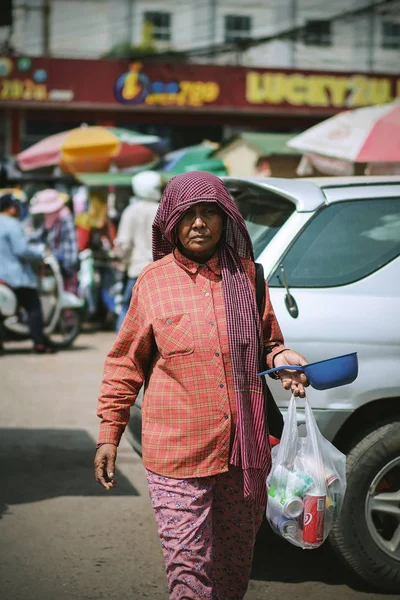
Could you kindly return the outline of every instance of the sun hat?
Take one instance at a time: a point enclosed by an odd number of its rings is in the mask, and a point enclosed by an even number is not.
[[[67,194],[64,194],[54,189],[46,189],[40,191],[35,194],[31,200],[31,206],[30,210],[31,214],[46,214],[55,212],[63,208],[68,198]]]

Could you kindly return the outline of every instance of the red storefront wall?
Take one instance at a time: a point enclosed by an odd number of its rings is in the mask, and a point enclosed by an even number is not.
[[[153,65],[114,60],[86,60],[0,57],[0,111],[4,108],[7,121],[8,151],[13,154],[19,151],[24,123],[34,121],[49,121],[75,124],[87,121],[106,124],[149,124],[191,126],[236,125],[263,130],[291,131],[297,129],[304,129],[326,117],[345,109],[390,102],[400,95],[400,77],[382,74],[278,70],[208,65]]]

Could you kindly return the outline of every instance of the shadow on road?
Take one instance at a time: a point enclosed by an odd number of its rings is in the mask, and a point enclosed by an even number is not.
[[[18,345],[13,342],[12,345],[6,345],[5,352],[5,356],[10,355],[33,355],[32,349],[31,347],[23,346],[19,347]],[[91,350],[95,349],[95,346],[83,345],[76,344],[64,349],[59,350],[58,353],[72,352],[72,353]],[[43,359],[46,360],[50,359],[49,355],[43,355]],[[54,355],[57,356],[57,354]]]
[[[19,347],[13,344],[11,347],[6,345],[5,347],[4,356],[5,358],[9,355],[33,355],[32,349],[31,347],[23,346]]]
[[[251,578],[255,580],[294,583],[316,581],[331,585],[346,585],[352,589],[362,592],[373,594],[377,592],[348,570],[335,554],[327,542],[319,548],[314,550],[303,550],[292,545],[281,538],[272,531],[265,520],[258,534],[255,548]],[[394,597],[389,593],[387,598]]]
[[[0,490],[0,518],[10,505],[33,502],[61,496],[95,496],[106,494],[93,477],[94,442],[86,430],[17,429],[0,429],[0,463],[2,472]],[[117,468],[116,475],[118,485],[113,492],[113,496],[138,496],[138,492],[124,475]]]
[[[89,345],[85,345],[75,344],[67,348],[58,351],[61,353],[62,352],[66,352],[70,353],[85,351],[90,350],[94,350],[96,346]]]

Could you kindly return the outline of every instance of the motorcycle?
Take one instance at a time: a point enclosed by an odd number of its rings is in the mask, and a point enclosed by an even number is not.
[[[76,295],[64,290],[63,280],[59,264],[56,258],[52,253],[48,251],[39,270],[39,286],[38,290],[42,306],[44,325],[44,331],[47,338],[54,347],[61,349],[69,347],[80,333],[81,311],[84,305],[84,301]],[[31,339],[25,312],[18,305],[17,299],[12,289],[3,282],[0,282],[0,325],[3,331],[2,337],[4,341]]]
[[[85,299],[86,307],[86,316],[88,320],[100,323],[103,328],[115,330],[115,324],[121,309],[124,285],[124,272],[120,271],[111,251],[105,252],[101,254],[94,252],[89,248],[80,252],[79,256],[80,264],[80,270],[78,276],[78,287],[80,296]]]

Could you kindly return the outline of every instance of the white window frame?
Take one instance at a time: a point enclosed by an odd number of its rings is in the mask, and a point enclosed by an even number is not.
[[[143,23],[147,22],[152,24],[153,28],[152,36],[155,41],[159,41],[170,42],[172,38],[172,14],[167,11],[145,11],[143,14]],[[161,21],[166,18],[167,23],[165,24],[158,25],[154,22],[159,16]]]
[[[310,19],[305,22],[303,34],[303,43],[307,46],[328,47],[332,46],[332,22],[327,19]],[[312,24],[316,24],[318,23],[323,24],[329,23],[329,32],[320,34],[317,30],[313,31],[308,30]]]
[[[381,47],[386,50],[396,50],[400,49],[400,22],[387,20],[383,20],[381,23]],[[388,33],[387,29],[391,28],[395,31]]]
[[[224,39],[226,43],[233,43],[242,40],[246,40],[250,39],[251,35],[252,27],[252,17],[249,15],[227,14],[224,17]],[[237,23],[243,22],[244,27],[229,27],[229,20],[237,20]]]

